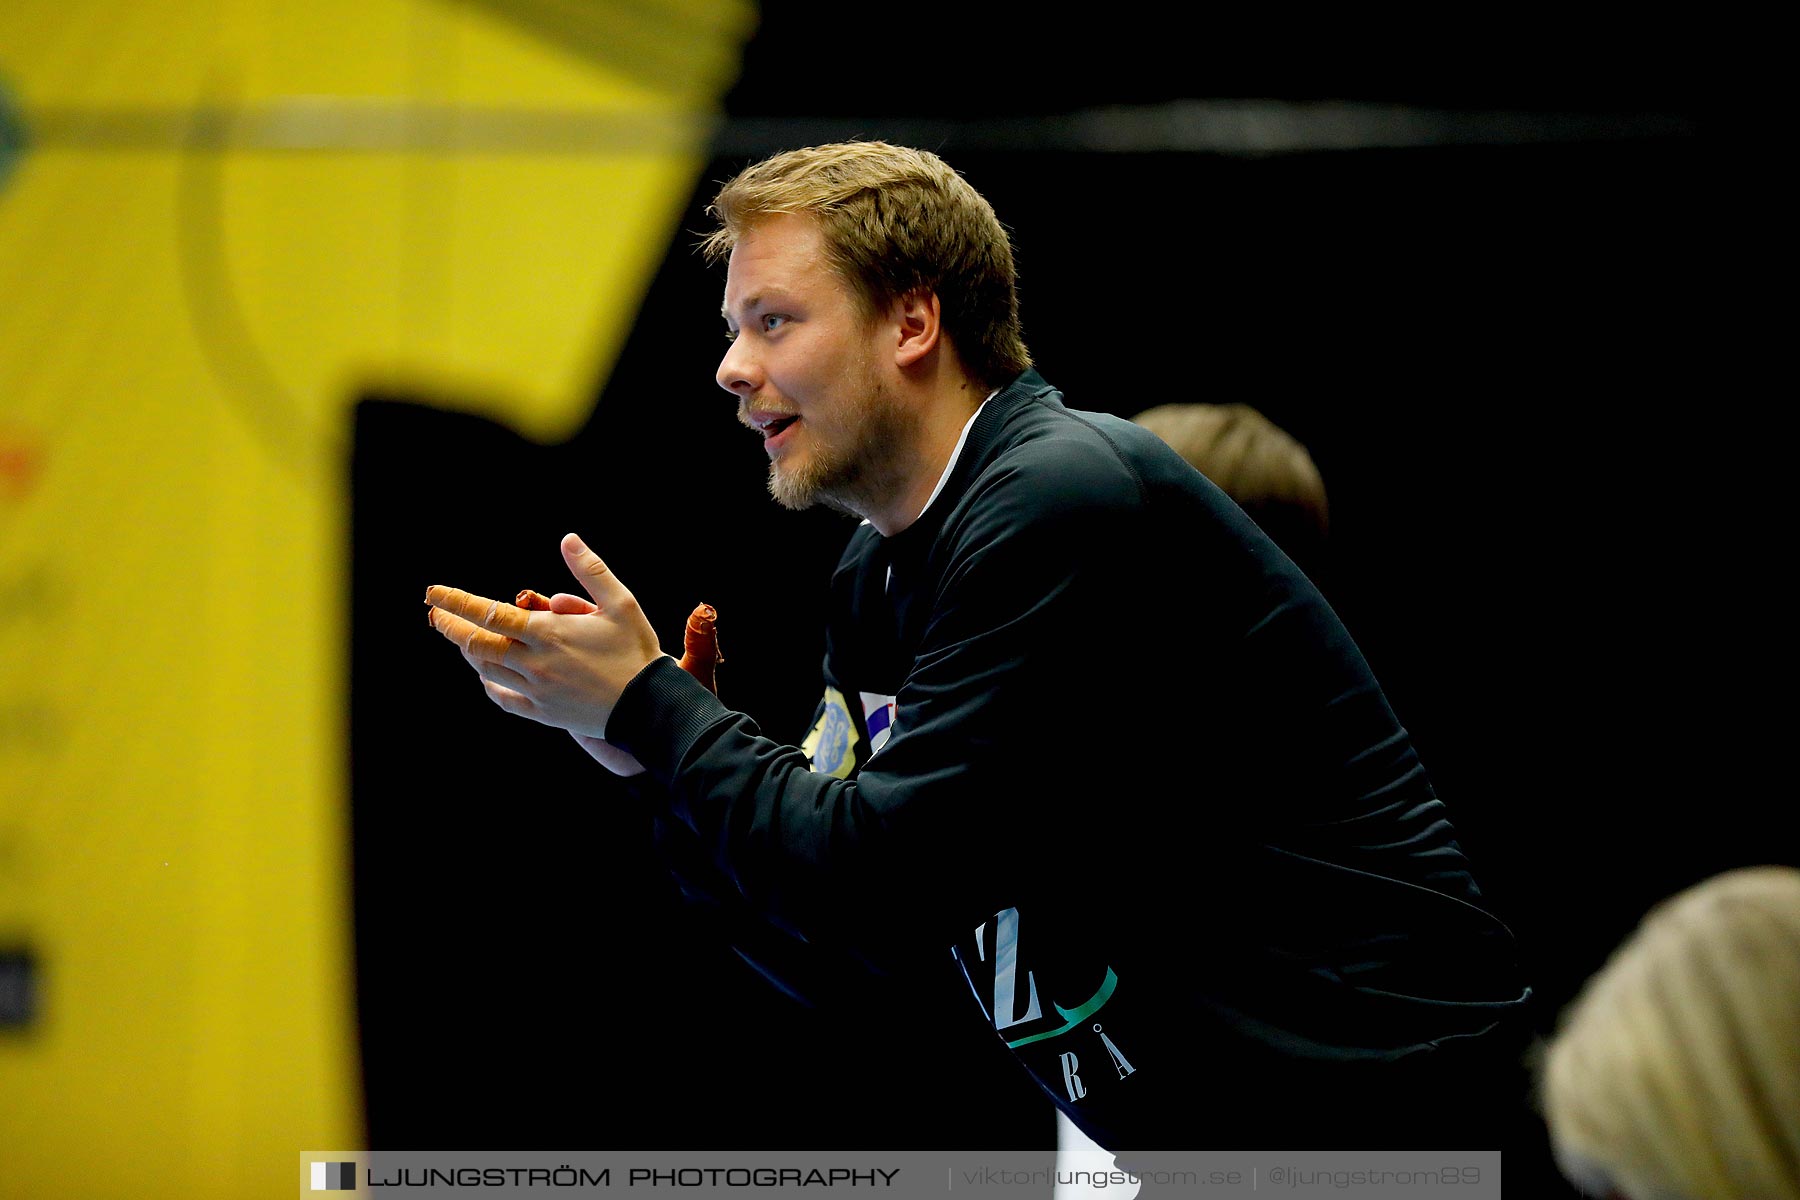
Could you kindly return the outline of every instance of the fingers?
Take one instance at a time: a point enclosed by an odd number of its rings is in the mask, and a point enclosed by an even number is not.
[[[558,593],[547,601],[549,610],[561,614],[591,614],[598,611],[597,606],[589,600],[566,593]]]
[[[502,634],[490,632],[454,614],[446,608],[433,607],[428,612],[428,619],[433,628],[461,648],[471,660],[482,663],[503,664],[508,651],[515,643],[512,639]],[[451,589],[432,589],[438,592]]]
[[[425,597],[426,602],[493,633],[502,634],[528,643],[532,640],[528,635],[529,613],[513,605],[479,596],[454,588],[435,585],[428,588]]]
[[[600,608],[610,608],[630,599],[630,593],[597,555],[589,549],[578,535],[571,533],[562,538],[561,550],[568,567]]]
[[[470,652],[465,650],[463,656],[470,666],[481,677],[518,692],[523,692],[529,689],[531,681],[526,675],[503,664],[483,661]]]
[[[588,599],[565,593],[558,593],[552,597],[546,597],[530,588],[519,592],[514,602],[521,609],[555,612],[561,614],[589,615],[598,611],[597,606]]]
[[[462,645],[465,659],[481,678],[484,690],[491,700],[508,712],[537,719],[533,702],[518,689],[529,682],[524,676],[502,664],[506,650],[519,643],[481,629],[443,610],[431,609],[430,616],[433,626],[452,640]],[[499,643],[498,659],[492,657],[495,643]]]
[[[490,679],[484,677],[482,681],[484,690],[492,701],[507,712],[536,719],[532,702],[523,695]]]

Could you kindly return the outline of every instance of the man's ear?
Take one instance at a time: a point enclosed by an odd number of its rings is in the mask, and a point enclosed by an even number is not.
[[[895,302],[894,314],[897,320],[898,334],[895,361],[902,369],[910,368],[925,359],[938,345],[941,332],[941,317],[939,300],[934,291],[917,290],[904,295]]]

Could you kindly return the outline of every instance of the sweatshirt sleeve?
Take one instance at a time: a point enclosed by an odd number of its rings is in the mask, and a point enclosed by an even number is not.
[[[1093,587],[1105,571],[1092,559],[1096,548],[1118,545],[1106,524],[1129,499],[1128,489],[1102,486],[1063,465],[1052,484],[1029,475],[1001,473],[941,534],[945,564],[930,575],[930,618],[897,698],[896,730],[884,747],[848,779],[814,772],[804,751],[765,738],[752,718],[731,710],[666,658],[649,665],[626,687],[609,722],[608,737],[633,752],[669,790],[669,813],[690,828],[744,897],[784,927],[829,935],[851,922],[856,945],[887,945],[897,939],[945,948],[957,936],[1018,899],[1030,862],[1043,863],[1033,844],[1049,823],[1031,813],[1059,783],[1078,784],[1078,756],[1044,755],[1050,702]]]

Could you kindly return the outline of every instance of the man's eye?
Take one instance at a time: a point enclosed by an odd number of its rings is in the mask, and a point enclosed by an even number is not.
[[[788,319],[786,316],[777,314],[766,314],[761,319],[765,331],[772,331],[777,327],[777,323],[785,323]]]

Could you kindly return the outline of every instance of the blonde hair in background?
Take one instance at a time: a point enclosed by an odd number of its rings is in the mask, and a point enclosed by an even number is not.
[[[1800,1199],[1800,871],[1782,866],[1736,869],[1699,884],[1657,905],[1568,1008],[1540,1063],[1541,1100],[1558,1160],[1570,1178],[1588,1190],[1615,1189],[1632,1200]]]
[[[1000,387],[1031,365],[1019,321],[1013,254],[1009,238],[989,203],[940,158],[928,152],[873,141],[837,143],[789,151],[751,165],[722,186],[707,211],[720,225],[700,246],[709,263],[722,260],[757,220],[778,214],[807,213],[819,222],[831,266],[851,287],[871,319],[905,294],[928,289],[939,297],[943,324],[964,366],[987,387]]]
[[[1132,420],[1159,436],[1247,512],[1291,553],[1324,540],[1330,523],[1323,477],[1304,446],[1252,407],[1239,403],[1221,405],[1185,403],[1158,406],[1137,414]]]

